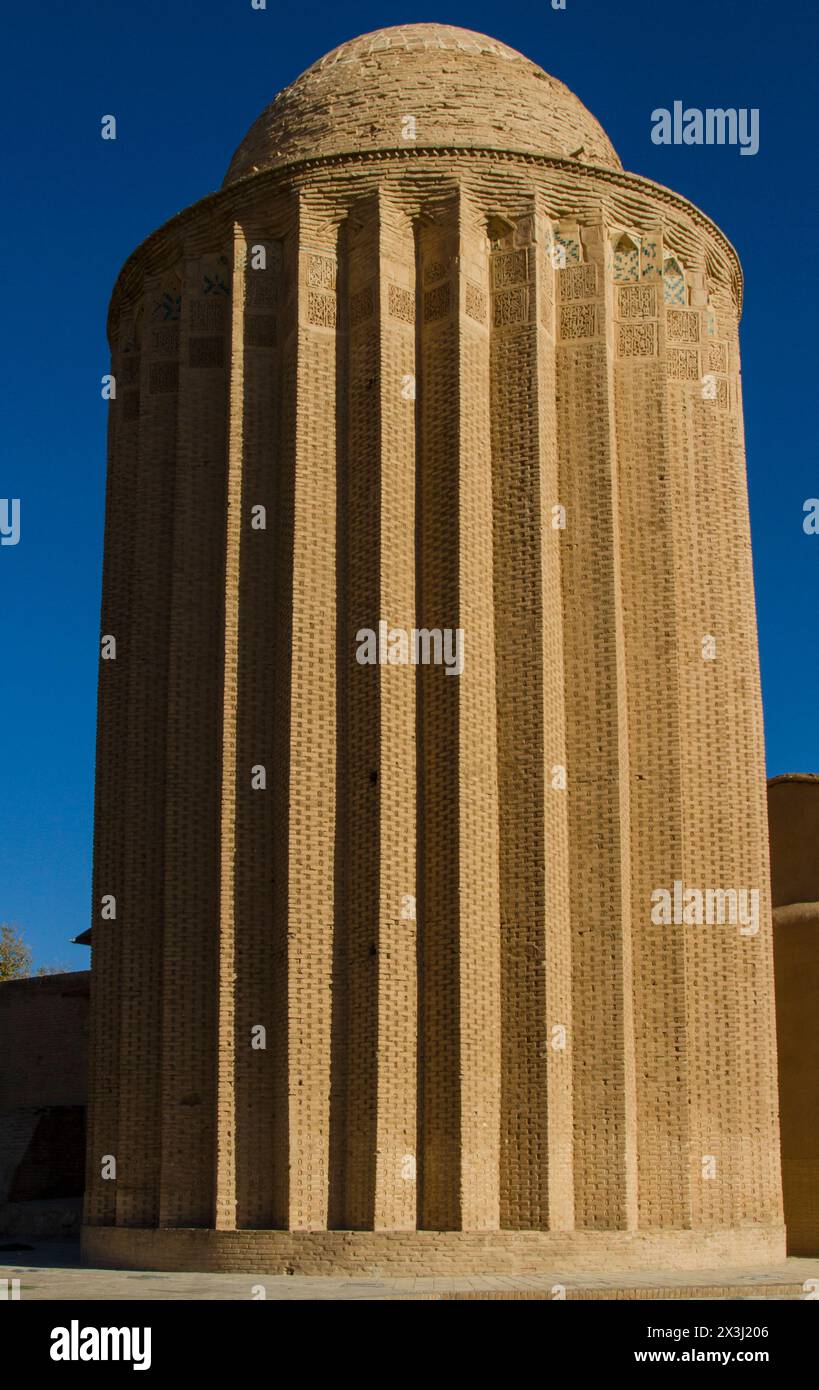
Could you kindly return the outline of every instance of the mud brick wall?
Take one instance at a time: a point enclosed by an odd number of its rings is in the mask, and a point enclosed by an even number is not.
[[[81,1197],[83,1185],[88,1054],[89,970],[0,983],[0,1226],[4,1221],[2,1203],[20,1203],[43,1199]]]
[[[786,904],[819,902],[819,774],[787,774],[769,779],[768,788],[772,904],[775,908]]]
[[[774,897],[774,945],[784,1209],[789,1253],[803,1255],[819,1255],[819,1033],[816,1022],[819,1012],[819,775],[795,774],[771,778],[768,785],[772,889]]]
[[[7,1111],[18,1107],[84,1105],[87,1099],[87,1059],[90,971],[77,971],[0,983],[0,1110]]]

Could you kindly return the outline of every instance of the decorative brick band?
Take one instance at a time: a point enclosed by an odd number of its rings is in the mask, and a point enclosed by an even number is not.
[[[239,207],[243,193],[252,182],[259,189],[291,189],[299,177],[323,169],[424,160],[463,160],[521,165],[558,172],[581,173],[585,179],[606,183],[625,192],[641,193],[653,200],[683,213],[718,244],[731,269],[731,288],[738,315],[742,312],[743,278],[737,251],[723,231],[698,207],[680,195],[649,179],[631,173],[565,159],[519,151],[466,146],[436,147],[417,146],[413,147],[366,151],[353,151],[303,160],[241,178],[184,209],[146,238],[125,261],[115,284],[110,305],[108,329],[111,337],[119,309],[119,299],[134,274],[139,275],[141,259],[170,238],[183,236],[191,222],[196,223],[202,214],[213,215],[218,209]]]

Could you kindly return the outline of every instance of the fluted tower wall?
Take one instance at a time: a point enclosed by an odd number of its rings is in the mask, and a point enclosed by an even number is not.
[[[92,1073],[85,1250],[94,1261],[229,1268],[537,1268],[554,1255],[562,1266],[759,1260],[783,1254],[764,769],[737,344],[741,283],[734,251],[703,215],[672,193],[621,171],[533,153],[414,148],[326,156],[252,174],[178,216],[131,257],[115,289],[109,326],[117,397],[112,403],[102,630],[116,637],[116,660],[101,660],[95,851]],[[732,924],[654,924],[651,894],[674,885],[759,889],[759,931]],[[358,662],[357,633],[387,627],[464,630],[464,667]],[[116,897],[116,920],[100,916],[103,894]]]

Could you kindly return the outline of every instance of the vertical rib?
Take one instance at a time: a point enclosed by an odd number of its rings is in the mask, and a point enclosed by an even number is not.
[[[292,1229],[321,1229],[327,1224],[328,1198],[331,1000],[335,886],[334,865],[336,722],[336,676],[334,646],[336,627],[336,440],[329,424],[335,409],[337,298],[335,249],[322,243],[307,195],[299,195],[297,329],[295,373],[295,452],[293,474],[293,589],[288,876],[289,1147],[290,1161],[289,1222]]]
[[[117,642],[117,657],[99,662],[92,905],[92,968],[89,1064],[90,1069],[85,1222],[92,1225],[116,1224],[116,1181],[102,1178],[102,1160],[107,1154],[117,1157],[120,1042],[120,964],[127,807],[123,793],[123,751],[127,745],[129,662],[134,521],[132,461],[139,447],[139,356],[132,312],[122,315],[112,353],[112,368],[118,392],[109,410],[108,445],[109,456],[100,636],[113,635]],[[117,920],[102,920],[100,913],[102,896],[115,895],[117,902]]]
[[[356,205],[347,222],[344,276],[346,371],[341,409],[344,433],[339,482],[343,504],[339,519],[343,550],[344,624],[340,633],[339,672],[343,703],[345,804],[343,894],[340,917],[346,923],[344,971],[339,982],[346,1014],[340,1066],[346,1082],[343,1225],[355,1228],[372,1227],[374,1213],[378,1090],[378,986],[380,842],[379,835],[381,787],[380,668],[356,662],[357,633],[361,628],[379,629],[381,408],[378,239],[379,227],[377,198]]]
[[[663,311],[670,446],[677,481],[675,525],[675,583],[677,596],[682,748],[698,750],[683,762],[683,878],[685,887],[759,888],[759,933],[744,937],[737,922],[675,928],[684,934],[690,1129],[689,1177],[693,1226],[737,1226],[753,1220],[779,1221],[779,1166],[775,1107],[776,1067],[771,984],[772,971],[763,739],[739,387],[735,308],[722,300],[704,315],[704,274],[687,272],[689,304]],[[716,659],[702,660],[702,640],[707,633],[716,639]],[[703,1177],[703,1157],[716,1160],[716,1177]],[[755,1082],[736,1089],[736,1075],[748,1076],[751,1063]],[[712,399],[702,380],[712,376],[717,399]]]
[[[236,1210],[236,1226],[264,1228],[285,1224],[282,1190],[286,1185],[286,1104],[283,1098],[287,1062],[286,957],[281,919],[287,903],[281,874],[276,868],[277,843],[286,834],[287,760],[281,742],[279,701],[289,675],[289,582],[278,583],[278,568],[289,548],[282,544],[281,523],[282,456],[278,434],[281,372],[279,302],[282,247],[246,230],[237,243],[231,421],[231,466],[240,452],[241,478],[236,480],[232,544],[238,548],[238,584],[232,601],[238,604],[238,649],[236,654],[234,911],[235,1033]],[[266,769],[266,789],[253,790],[250,771],[259,764]],[[264,529],[254,517],[257,507],[265,507]]]
[[[214,1219],[218,945],[219,940],[220,766],[224,645],[223,641],[227,388],[231,267],[226,254],[215,253],[186,261],[181,324],[179,417],[171,595],[165,848],[166,852],[162,1096],[163,1121],[160,1223],[164,1225],[210,1225]]]
[[[130,693],[123,800],[133,812],[126,846],[121,947],[122,1046],[119,1073],[119,1138],[121,1161],[117,1184],[117,1225],[154,1225],[158,1216],[160,1140],[160,1106],[159,1085],[162,1039],[162,949],[164,902],[165,783],[169,613],[177,412],[180,292],[179,274],[173,268],[145,283],[138,457],[130,478],[134,502],[133,537],[133,621],[127,656]]]
[[[219,917],[217,959],[217,1024],[215,1229],[235,1229],[237,1213],[236,1162],[236,1051],[249,1046],[249,1038],[236,1040],[236,998],[235,985],[237,942],[236,884],[237,858],[237,801],[250,780],[250,769],[237,766],[240,590],[244,452],[244,358],[246,245],[240,228],[235,225],[232,247],[233,283],[227,339],[229,363],[224,591],[223,678],[221,740]],[[246,935],[245,923],[240,923],[242,937]]]
[[[682,822],[684,800],[680,753],[679,694],[676,670],[677,624],[674,565],[668,564],[672,551],[673,462],[669,454],[665,370],[659,356],[658,332],[662,287],[650,272],[646,278],[606,288],[613,298],[615,395],[622,600],[626,671],[629,694],[628,729],[631,888],[633,911],[635,1038],[639,1225],[649,1227],[690,1225],[687,1147],[688,1135],[684,939],[679,928],[657,925],[651,920],[653,890],[672,887],[683,859]],[[643,264],[654,265],[657,258],[644,257]]]
[[[415,1179],[417,982],[415,917],[409,898],[416,899],[416,677],[412,667],[387,665],[379,668],[379,854],[377,972],[377,1024],[378,1052],[374,1227],[378,1229],[414,1229],[416,1220],[416,1183]],[[380,617],[407,632],[415,625],[415,393],[409,378],[414,372],[415,304],[415,246],[409,218],[382,194],[379,203],[378,288],[379,340],[378,386],[380,401],[379,444],[380,459],[379,538]]]
[[[565,624],[566,688],[575,694],[567,706],[567,733],[572,941],[575,1219],[577,1226],[616,1229],[636,1224],[636,1182],[633,1026],[630,1001],[631,975],[627,729],[619,557],[619,526],[616,507],[617,471],[613,415],[613,370],[607,345],[602,241],[586,232],[587,262],[579,263],[581,237],[575,228],[566,239],[579,261],[559,270],[557,377],[561,502],[567,507],[567,528],[562,547]]]
[[[499,1175],[501,1056],[498,801],[492,535],[492,469],[489,390],[490,372],[490,337],[483,306],[488,303],[488,261],[486,231],[463,194],[459,205],[459,373],[462,397],[458,447],[459,527],[458,572],[458,623],[465,633],[465,663],[462,675],[453,678],[438,671],[439,678],[456,685],[459,703],[458,746],[460,997],[461,1144],[462,1227],[467,1230],[496,1230],[499,1224]]]
[[[570,1054],[553,1028],[571,1029],[568,879],[567,796],[559,770],[566,763],[560,576],[560,530],[551,528],[552,507],[558,503],[552,286],[553,272],[544,247],[545,230],[532,211],[498,242],[492,256],[492,429],[494,509],[494,567],[500,839],[500,919],[503,1040],[501,1186],[501,1225],[511,1228],[568,1228],[572,1219]]]
[[[467,202],[459,196],[420,230],[421,326],[420,624],[423,628],[465,632],[465,665],[461,676],[447,675],[443,664],[421,667],[424,826],[422,913],[423,952],[422,1057],[423,1225],[435,1228],[493,1229],[498,1223],[500,1049],[497,786],[492,585],[492,496],[489,406],[489,333],[485,318],[488,292],[486,238]]]
[[[418,675],[423,756],[419,769],[419,790],[423,808],[423,871],[419,900],[419,929],[421,933],[420,1014],[420,1151],[422,1156],[419,1225],[434,1229],[458,1229],[461,1221],[461,1082],[460,1071],[459,890],[460,865],[458,779],[458,678],[445,676],[440,666],[419,666]],[[419,626],[430,630],[458,624],[458,553],[461,541],[458,501],[460,420],[457,256],[458,252],[457,203],[453,200],[438,215],[438,221],[420,225],[418,250],[420,363],[419,378]]]

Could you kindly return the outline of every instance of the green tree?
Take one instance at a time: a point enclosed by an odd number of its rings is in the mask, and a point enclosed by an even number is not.
[[[10,923],[0,923],[0,981],[26,977],[31,974],[32,960],[31,950],[27,946],[19,929]]]

